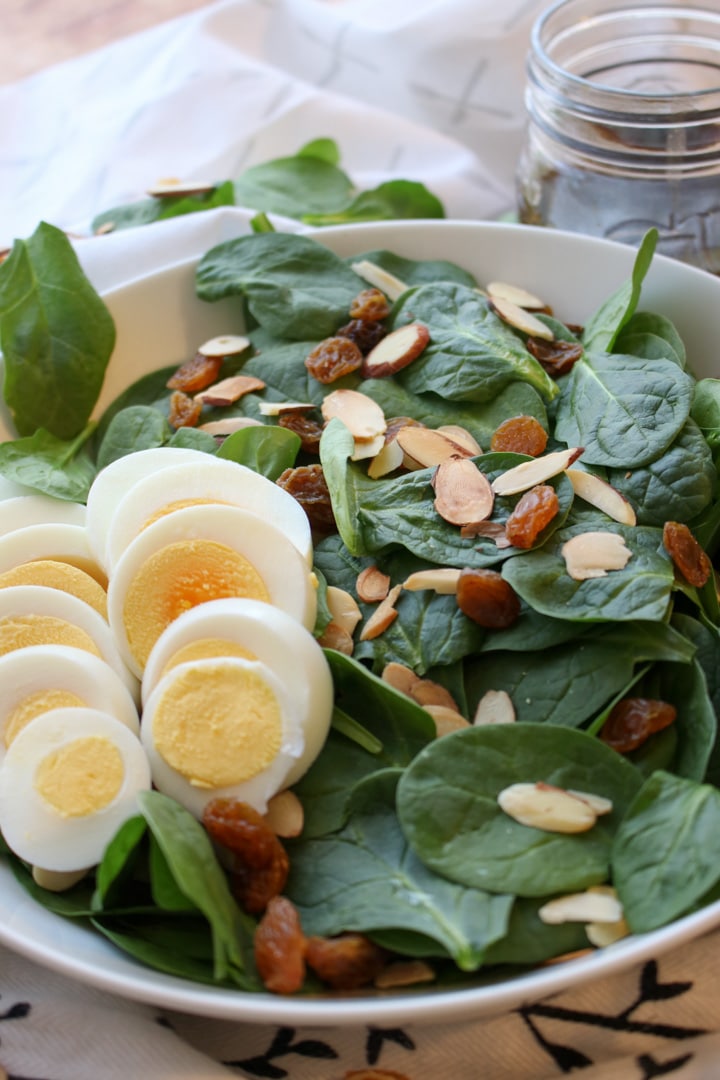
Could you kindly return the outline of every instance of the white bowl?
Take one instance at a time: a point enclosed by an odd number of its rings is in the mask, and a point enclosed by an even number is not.
[[[483,983],[482,973],[465,987],[451,990],[421,988],[402,992],[284,998],[210,987],[167,976],[137,964],[91,930],[52,914],[32,901],[16,881],[8,865],[0,863],[0,941],[40,963],[92,985],[137,1000],[202,1015],[279,1024],[439,1023],[498,1013],[621,970],[672,949],[720,925],[720,901],[647,935],[631,937],[578,959]],[[343,257],[383,247],[409,258],[445,258],[476,274],[478,281],[506,280],[538,293],[565,320],[580,323],[630,275],[634,250],[605,240],[522,226],[469,222],[435,221],[388,223],[331,228],[309,233]],[[117,343],[98,411],[131,381],[151,368],[182,362],[205,338],[242,330],[238,303],[228,300],[212,306],[196,300],[193,271],[202,250],[193,258],[104,295],[117,326]],[[660,312],[673,319],[687,346],[690,366],[697,376],[717,375],[716,344],[720,339],[720,279],[660,256],[655,259],[644,285],[640,307]]]

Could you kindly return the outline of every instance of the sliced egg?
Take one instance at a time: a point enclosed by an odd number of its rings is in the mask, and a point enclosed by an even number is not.
[[[208,801],[216,797],[232,797],[245,801],[264,814],[268,799],[285,785],[288,774],[302,752],[304,743],[298,712],[290,692],[266,664],[237,657],[223,657],[183,663],[172,668],[159,682],[144,707],[141,737],[150,761],[154,785],[200,818]]]
[[[49,559],[68,563],[81,569],[92,576],[104,587],[106,583],[106,576],[95,560],[89,545],[87,532],[84,526],[76,524],[48,522],[28,525],[0,536],[0,574],[23,563],[40,559]]]
[[[110,572],[134,537],[160,516],[194,503],[219,503],[237,506],[251,511],[277,527],[293,542],[308,563],[312,563],[312,539],[308,517],[296,499],[269,479],[235,462],[203,454],[203,461],[174,465],[148,475],[134,483],[118,504],[107,529],[106,548],[106,568]]]
[[[0,507],[0,536],[12,531],[32,525],[53,523],[85,526],[86,510],[84,505],[37,493],[4,498]]]
[[[108,617],[120,651],[129,667],[140,677],[157,638],[180,614],[198,605],[224,597],[248,597],[279,607],[309,629],[315,624],[317,581],[301,554],[282,532],[246,509],[211,504],[184,508],[157,520],[134,539],[114,569],[108,589]]]
[[[40,559],[21,564],[0,574],[0,589],[20,585],[38,585],[57,589],[72,594],[91,606],[106,619],[107,615],[107,598],[105,590],[96,579],[74,565],[53,560]]]
[[[87,499],[86,520],[89,541],[95,558],[101,567],[106,567],[106,548],[107,532],[114,513],[120,501],[134,484],[153,472],[181,463],[203,465],[211,456],[195,449],[176,447],[159,447],[135,452],[117,459],[100,471],[92,483]]]
[[[33,585],[7,587],[0,590],[0,657],[16,650],[37,645],[64,645],[83,650],[101,658],[112,668],[136,699],[139,690],[138,683],[121,658],[109,625],[94,609],[75,596],[60,590]]]
[[[88,707],[103,710],[118,719],[137,735],[139,731],[138,712],[129,690],[106,662],[85,650],[61,645],[37,645],[15,650],[0,657],[0,762],[4,756],[7,748],[24,727],[42,713],[61,707]]]
[[[100,710],[85,708],[59,708],[33,719],[13,740],[0,767],[0,829],[9,847],[21,858],[48,871],[72,871],[96,865],[118,828],[130,817],[138,813],[137,794],[150,787],[150,767],[140,740],[120,721]]]
[[[330,669],[322,649],[312,634],[284,611],[252,599],[217,599],[187,611],[170,624],[157,641],[147,662],[142,684],[142,700],[147,701],[163,677],[180,663],[213,655],[237,655],[239,650],[265,664],[290,690],[297,710],[304,746],[285,780],[286,786],[296,782],[318,756],[328,734],[334,705],[334,689]]]

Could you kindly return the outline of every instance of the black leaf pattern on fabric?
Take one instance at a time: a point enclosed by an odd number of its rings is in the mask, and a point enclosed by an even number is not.
[[[409,1037],[405,1031],[399,1028],[386,1029],[375,1027],[368,1027],[368,1034],[366,1042],[366,1060],[369,1065],[378,1064],[385,1041],[392,1042],[406,1050],[412,1051],[416,1049],[414,1041]]]
[[[26,1002],[14,1003],[5,1013],[0,1014],[0,1021],[5,1020],[11,1020],[24,1019],[30,1014],[31,1008],[30,1004]]]
[[[693,984],[689,982],[662,983],[658,982],[658,971],[657,962],[653,960],[646,963],[642,971],[640,985],[642,1000],[647,1001],[655,1001],[664,1000],[683,995],[691,989]]]
[[[652,1055],[641,1055],[637,1060],[637,1064],[644,1070],[642,1080],[654,1080],[654,1078],[667,1075],[678,1070],[691,1061],[694,1055],[688,1054],[664,1063],[660,1063],[655,1060]]]
[[[594,1063],[581,1051],[573,1047],[553,1042],[544,1036],[534,1023],[532,1019],[521,1010],[524,1021],[531,1031],[536,1041],[554,1061],[557,1066],[566,1074],[577,1068],[585,1068]]]
[[[225,1061],[221,1064],[230,1067],[241,1068],[251,1075],[267,1080],[284,1080],[289,1074],[286,1069],[273,1063],[277,1059],[289,1054],[295,1054],[302,1057],[324,1060],[336,1060],[339,1055],[329,1044],[319,1040],[303,1039],[294,1044],[295,1028],[282,1027],[277,1030],[268,1049],[264,1054],[249,1059],[233,1061]]]

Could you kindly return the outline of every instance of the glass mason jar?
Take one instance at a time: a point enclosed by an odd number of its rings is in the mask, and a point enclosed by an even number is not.
[[[528,121],[517,176],[518,213],[521,221],[612,238],[635,245],[652,225],[660,231],[658,251],[720,274],[720,7],[715,10],[676,0],[631,0],[623,7],[618,0],[560,0],[534,23],[527,66],[526,102]]]

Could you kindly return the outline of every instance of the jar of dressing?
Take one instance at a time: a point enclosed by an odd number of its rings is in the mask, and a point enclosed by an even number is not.
[[[560,0],[534,23],[527,66],[526,104],[528,120],[517,175],[518,212],[521,221],[602,236],[636,245],[649,227],[658,227],[660,252],[720,274],[720,8],[659,0],[633,0],[624,6],[615,0]]]

